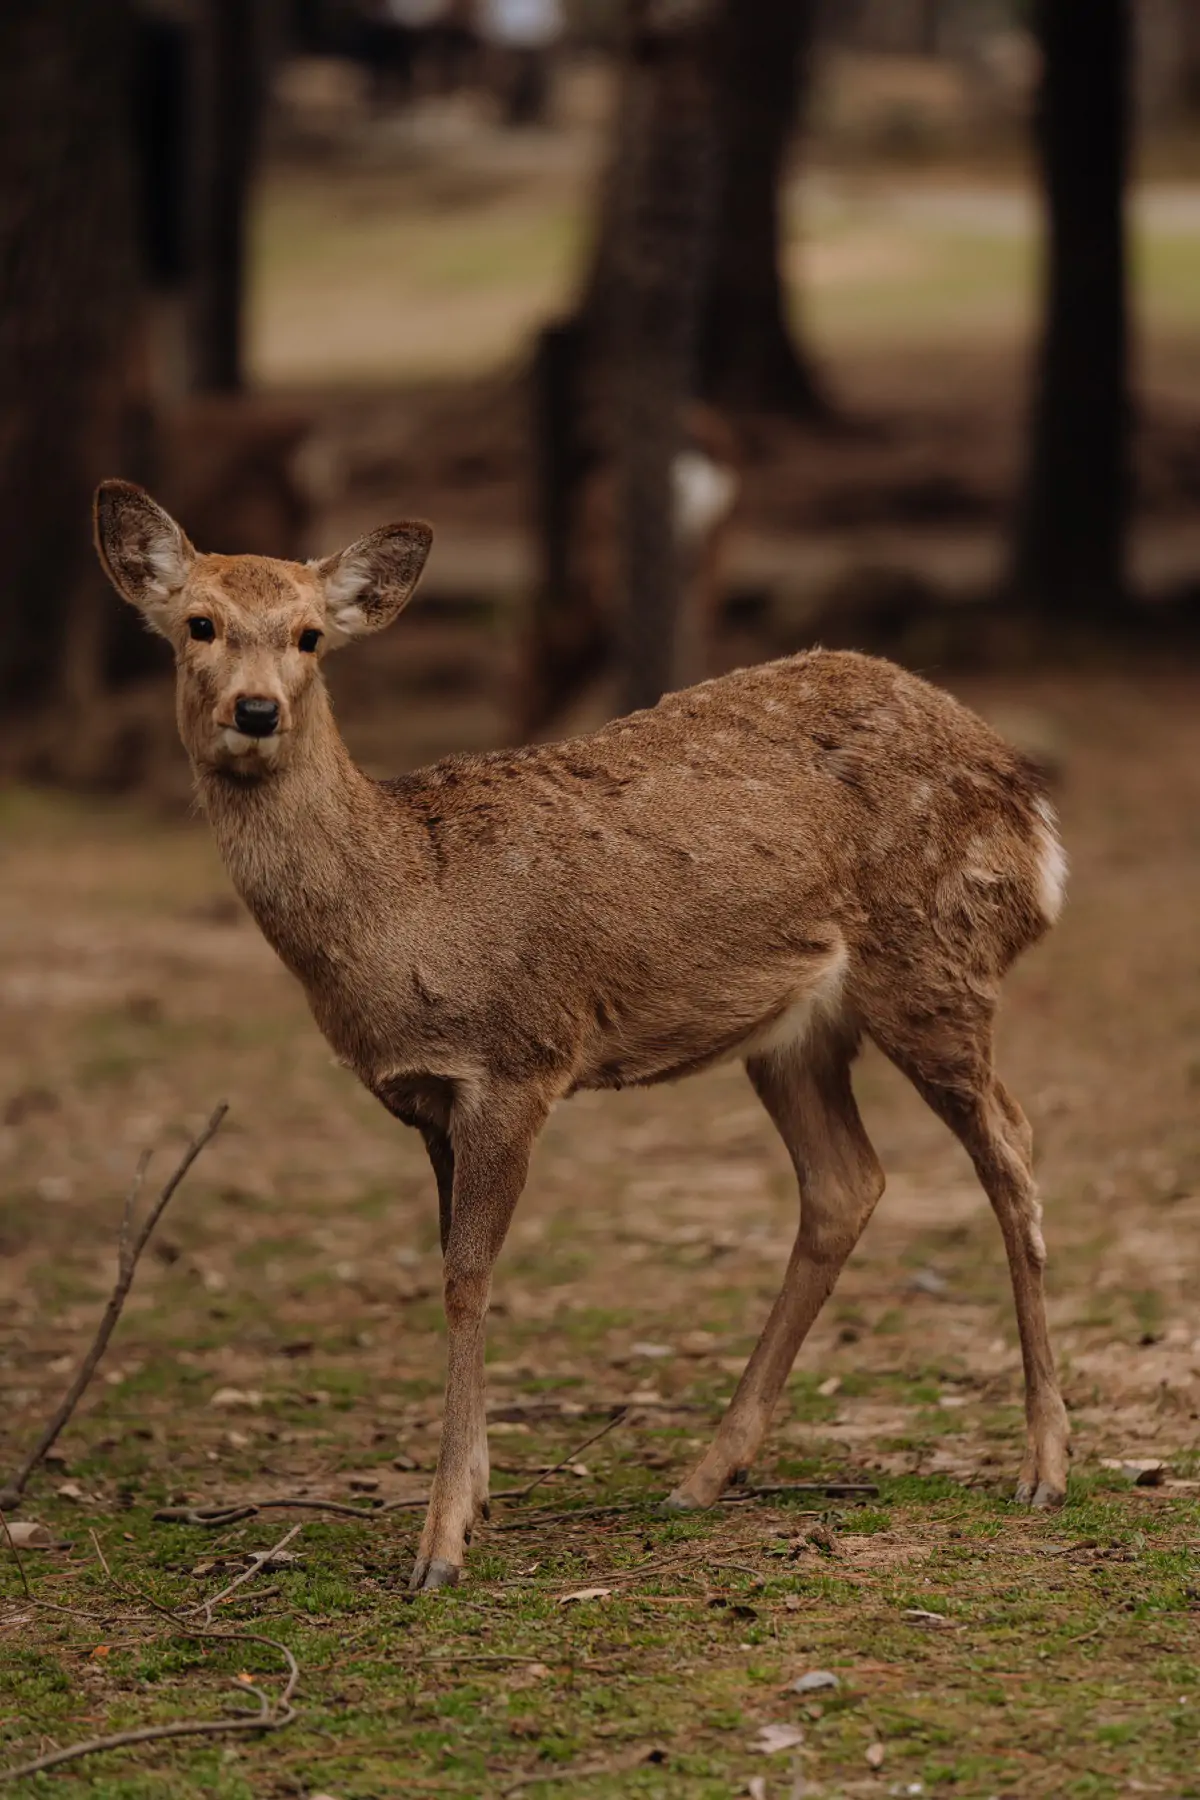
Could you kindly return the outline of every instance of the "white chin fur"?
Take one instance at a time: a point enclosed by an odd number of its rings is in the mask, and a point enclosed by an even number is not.
[[[232,728],[223,728],[220,735],[220,743],[229,754],[238,757],[258,756],[268,762],[273,762],[278,752],[280,740],[278,736],[256,737],[244,734]]]

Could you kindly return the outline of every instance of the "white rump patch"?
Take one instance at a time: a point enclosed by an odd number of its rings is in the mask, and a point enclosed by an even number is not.
[[[1060,915],[1064,901],[1068,871],[1067,856],[1058,835],[1057,819],[1052,806],[1040,796],[1033,804],[1037,819],[1035,826],[1038,878],[1037,892],[1039,907],[1048,923],[1053,924]]]
[[[818,1023],[835,1020],[840,1010],[848,957],[847,945],[839,943],[823,969],[804,993],[785,1008],[781,1014],[741,1043],[735,1052],[739,1056],[798,1054]]]

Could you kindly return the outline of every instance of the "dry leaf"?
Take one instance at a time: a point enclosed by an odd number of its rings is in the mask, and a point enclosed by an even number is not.
[[[110,1653],[110,1646],[104,1644],[95,1646],[91,1654],[94,1657],[98,1657],[102,1658],[107,1657]]]
[[[767,1791],[765,1778],[757,1776],[750,1779],[745,1790],[749,1800],[767,1800]]]
[[[800,1727],[788,1724],[768,1724],[761,1727],[757,1738],[751,1747],[756,1752],[769,1755],[776,1754],[795,1747],[803,1742],[804,1732]]]
[[[593,1600],[609,1596],[614,1591],[605,1587],[592,1587],[578,1590],[568,1593],[559,1597],[559,1604],[565,1604]]]
[[[220,1409],[259,1409],[263,1403],[263,1393],[258,1390],[227,1387],[218,1390],[213,1394],[209,1402],[210,1406]]]
[[[874,1742],[866,1750],[866,1760],[871,1767],[878,1768],[882,1765],[885,1757],[885,1750],[883,1744],[879,1742]]]
[[[1169,1471],[1165,1463],[1158,1460],[1102,1459],[1101,1466],[1107,1469],[1119,1471],[1136,1486],[1156,1487],[1162,1485]]]
[[[44,1525],[31,1521],[8,1521],[6,1527],[9,1540],[18,1549],[49,1549],[54,1547],[54,1539],[50,1531]]]
[[[901,1614],[905,1622],[931,1629],[957,1629],[955,1622],[936,1612],[915,1608],[906,1610]]]
[[[832,1375],[818,1385],[817,1394],[822,1397],[831,1397],[839,1391],[842,1384],[840,1376]]]

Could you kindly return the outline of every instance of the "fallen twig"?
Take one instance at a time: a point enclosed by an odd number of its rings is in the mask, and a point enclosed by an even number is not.
[[[205,1610],[205,1624],[189,1624],[184,1617],[134,1585],[133,1596],[165,1620],[173,1635],[203,1640],[261,1644],[275,1651],[284,1660],[288,1678],[276,1702],[255,1683],[239,1677],[236,1683],[239,1692],[252,1694],[258,1702],[258,1713],[214,1720],[185,1720],[157,1726],[141,1727],[68,1745],[14,1767],[0,1770],[0,1785],[103,1751],[180,1737],[274,1732],[291,1723],[297,1715],[292,1703],[301,1675],[295,1656],[286,1644],[255,1631],[211,1629],[211,1610],[260,1569],[303,1528],[297,1525],[270,1552],[256,1553],[255,1564],[226,1589],[189,1610]],[[132,1596],[114,1577],[94,1531],[92,1539],[110,1586],[126,1600]]]
[[[292,1527],[274,1547],[267,1551],[250,1553],[253,1559],[250,1567],[245,1570],[231,1583],[217,1594],[201,1602],[196,1602],[175,1616],[185,1616],[191,1613],[203,1611],[206,1626],[211,1624],[213,1608],[229,1597],[264,1568],[269,1567],[273,1559],[291,1543],[304,1527],[299,1524]]]
[[[285,1644],[257,1633],[214,1631],[185,1625],[174,1614],[168,1614],[179,1636],[263,1644],[283,1656],[289,1676],[278,1699],[273,1705],[268,1695],[251,1683],[239,1681],[235,1684],[240,1692],[253,1692],[260,1703],[258,1713],[217,1720],[185,1720],[162,1725],[143,1727],[86,1740],[58,1749],[19,1765],[0,1770],[0,1786],[38,1772],[103,1751],[186,1736],[212,1736],[251,1732],[266,1733],[281,1730],[298,1716],[291,1703],[301,1675],[295,1657]]]
[[[382,1501],[377,1505],[364,1507],[324,1498],[288,1495],[207,1506],[178,1505],[159,1509],[152,1516],[156,1522],[179,1523],[208,1528],[219,1528],[239,1522],[271,1508],[304,1509],[327,1512],[364,1521],[372,1521],[397,1510],[425,1508],[429,1503],[429,1494]],[[627,1416],[628,1408],[621,1407],[600,1429],[570,1451],[556,1464],[540,1472],[533,1480],[521,1487],[501,1490],[492,1496],[496,1500],[512,1501],[524,1498],[543,1482],[578,1458],[580,1454],[615,1428]]]
[[[31,1475],[42,1461],[69,1420],[92,1379],[118,1321],[131,1286],[138,1261],[161,1216],[187,1172],[219,1128],[228,1108],[224,1101],[218,1105],[205,1126],[190,1143],[148,1213],[136,1236],[132,1231],[133,1211],[151,1154],[143,1151],[126,1195],[118,1243],[118,1277],[92,1345],[84,1357],[64,1399],[8,1486],[0,1494],[0,1508],[11,1509],[20,1499]]]
[[[7,1520],[0,1509],[0,1526],[14,1558],[26,1599],[32,1601],[32,1595],[28,1580],[18,1546],[9,1529]]]
[[[733,1505],[756,1499],[795,1493],[818,1494],[828,1498],[871,1497],[878,1495],[878,1487],[872,1483],[829,1483],[792,1483],[738,1488],[720,1496],[719,1504]],[[535,1512],[524,1517],[493,1524],[491,1530],[504,1531],[534,1529],[538,1526],[640,1510],[654,1510],[661,1504],[653,1499],[550,1512]]]
[[[492,1525],[490,1529],[497,1531],[527,1530],[554,1523],[572,1521],[637,1511],[653,1511],[657,1505],[656,1501],[649,1500],[617,1503],[553,1512],[540,1512]]]
[[[721,1495],[720,1504],[733,1504],[752,1499],[765,1498],[793,1493],[817,1494],[830,1498],[878,1497],[878,1485],[870,1482],[831,1482],[802,1482],[738,1487]]]
[[[373,1508],[357,1507],[329,1499],[298,1496],[281,1496],[206,1507],[181,1505],[159,1509],[152,1516],[155,1522],[180,1523],[211,1528],[229,1525],[254,1516],[260,1511],[277,1508],[325,1511],[362,1520],[373,1520],[387,1511],[409,1506],[425,1506],[428,1502],[428,1495],[411,1500],[392,1501]]]
[[[531,1481],[519,1488],[501,1490],[492,1498],[509,1501],[524,1498],[546,1480],[576,1460],[584,1451],[604,1437],[626,1418],[629,1410],[626,1405],[617,1410],[604,1426],[573,1449],[556,1464],[542,1471]]]

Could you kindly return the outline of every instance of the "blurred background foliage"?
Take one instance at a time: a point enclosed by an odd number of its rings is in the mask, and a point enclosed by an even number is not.
[[[0,19],[0,548],[0,768],[33,779],[186,792],[163,653],[103,587],[87,542],[90,486],[115,471],[151,486],[203,547],[306,557],[390,515],[426,513],[439,531],[422,605],[399,634],[336,678],[354,701],[355,747],[371,766],[592,723],[690,678],[814,641],[859,643],[920,663],[1065,658],[1191,641],[1200,566],[1200,183],[1200,17],[1180,0],[486,0],[10,0]]]

